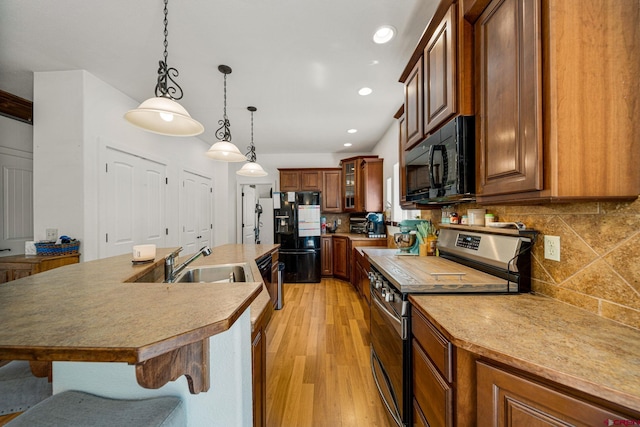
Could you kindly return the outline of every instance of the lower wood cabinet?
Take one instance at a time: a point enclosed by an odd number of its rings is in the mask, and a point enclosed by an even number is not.
[[[322,235],[321,238],[321,276],[333,276],[333,241],[331,235]]]
[[[350,245],[348,236],[340,236],[334,235],[332,239],[333,241],[333,273],[335,277],[345,280],[350,280],[349,271]]]
[[[252,384],[253,394],[253,426],[266,426],[266,350],[267,346],[266,339],[266,326],[269,319],[262,319],[256,325],[252,334]],[[272,310],[271,306],[267,306],[265,310]],[[269,314],[268,318],[272,317]]]
[[[453,346],[422,314],[414,310],[412,314],[412,353],[413,403],[414,413],[429,426],[453,426],[454,418],[453,407],[454,391],[452,383],[452,358]]]
[[[73,254],[54,256],[28,255],[17,255],[4,257],[0,257],[0,283],[3,283],[49,270],[63,266],[78,263],[80,254]]]
[[[357,287],[357,281],[355,277],[356,268],[355,267],[355,262],[357,250],[357,247],[387,247],[387,240],[383,238],[361,238],[359,239],[350,239],[350,250],[351,250],[349,267],[350,266],[349,276],[352,284]],[[368,292],[366,292],[366,297],[369,298]],[[366,289],[368,290],[368,284]],[[365,296],[362,292],[360,293]],[[367,271],[369,269],[367,266]]]
[[[419,308],[411,306],[411,365],[413,417],[413,426],[502,427],[519,427],[625,425],[626,420],[640,420],[640,412],[629,409],[573,389],[569,386],[556,384],[533,373],[525,372],[502,361],[496,361],[454,345],[455,337],[442,330]]]
[[[477,372],[478,426],[496,427],[509,426],[583,426],[614,425],[607,423],[631,419],[628,414],[618,413],[584,400],[508,371],[483,362],[477,361]]]

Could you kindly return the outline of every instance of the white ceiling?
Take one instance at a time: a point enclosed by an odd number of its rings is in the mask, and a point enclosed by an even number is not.
[[[394,114],[403,102],[403,87],[398,79],[437,5],[437,0],[170,0],[168,20],[168,65],[181,72],[177,80],[185,95],[180,102],[194,118],[206,127],[201,139],[213,144],[223,108],[223,76],[216,68],[222,63],[234,70],[227,78],[227,111],[234,143],[244,152],[250,138],[250,114],[245,107],[252,105],[258,107],[254,117],[254,139],[257,153],[369,152],[391,123]],[[111,0],[107,1],[69,0],[0,0],[0,89],[33,101],[33,72],[84,69],[139,102],[152,96],[155,88],[158,62],[163,54],[163,0]],[[398,31],[397,37],[385,46],[372,42],[373,30],[384,24],[393,25]],[[361,97],[356,91],[364,86],[372,87],[372,95]],[[354,134],[346,134],[351,127],[359,130]],[[344,148],[344,142],[354,143],[351,148]]]

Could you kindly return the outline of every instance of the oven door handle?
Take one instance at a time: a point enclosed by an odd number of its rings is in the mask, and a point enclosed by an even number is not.
[[[397,316],[391,312],[390,312],[388,308],[384,306],[374,291],[370,294],[373,296],[373,300],[383,313],[386,314],[389,319],[392,320],[400,326],[400,329],[402,329],[402,320]]]

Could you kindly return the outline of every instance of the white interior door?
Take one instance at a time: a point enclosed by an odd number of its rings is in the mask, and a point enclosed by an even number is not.
[[[242,244],[254,244],[255,242],[256,215],[256,205],[257,201],[256,190],[253,186],[245,185],[242,191],[242,201],[243,199],[242,208]]]
[[[0,256],[23,254],[25,241],[33,239],[33,159],[7,154],[0,154],[0,186],[2,193],[0,203],[0,212],[2,212],[2,222],[0,230]]]
[[[155,244],[159,247],[164,247],[166,238],[165,202],[166,180],[166,165],[107,147],[107,163],[105,168],[107,188],[105,244],[107,257],[130,252],[133,245],[142,244]]]
[[[181,238],[182,254],[188,254],[193,253],[202,247],[211,245],[213,228],[212,207],[213,194],[212,179],[210,178],[186,171],[183,171],[183,175],[181,191],[181,223],[182,229]]]

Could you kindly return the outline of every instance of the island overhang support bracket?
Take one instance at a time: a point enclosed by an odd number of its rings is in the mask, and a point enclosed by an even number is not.
[[[145,388],[154,389],[158,389],[170,381],[174,381],[184,374],[186,376],[191,394],[195,394],[208,391],[210,386],[209,375],[209,338],[192,343],[140,363],[136,364],[136,376],[138,384]]]

